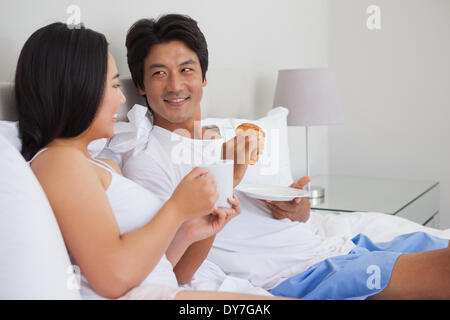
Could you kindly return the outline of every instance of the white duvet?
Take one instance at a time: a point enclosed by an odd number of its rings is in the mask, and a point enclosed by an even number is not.
[[[323,238],[330,238],[337,237],[351,239],[357,234],[362,233],[368,236],[375,242],[382,242],[389,241],[399,235],[413,232],[422,231],[441,238],[450,239],[450,229],[442,230],[426,227],[403,218],[381,213],[373,212],[349,212],[340,213],[324,211],[312,211],[309,221],[305,225],[314,233]],[[206,260],[195,275],[193,281],[184,287],[191,289],[201,290],[226,291],[270,295],[265,289],[252,285],[248,280],[241,278],[225,274],[219,267],[210,261]],[[255,266],[248,265],[249,270]]]

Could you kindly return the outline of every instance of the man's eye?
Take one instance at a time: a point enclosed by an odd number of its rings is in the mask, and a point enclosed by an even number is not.
[[[160,76],[164,74],[164,71],[158,71],[154,73],[153,76]]]
[[[188,72],[194,70],[191,68],[184,68],[183,67],[182,72]]]

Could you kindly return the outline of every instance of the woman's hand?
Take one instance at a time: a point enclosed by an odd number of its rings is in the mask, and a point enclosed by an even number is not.
[[[227,200],[231,204],[231,208],[222,207],[214,208],[211,214],[197,218],[192,219],[187,221],[182,225],[176,235],[182,237],[187,241],[191,243],[208,238],[216,234],[223,229],[226,224],[233,218],[241,213],[241,208],[239,200],[235,195]]]
[[[207,169],[196,167],[182,179],[178,186],[177,186],[168,202],[175,206],[176,210],[182,215],[182,220],[185,221],[199,217],[206,216],[213,211],[215,203],[218,198],[217,188],[212,175],[209,173]]]

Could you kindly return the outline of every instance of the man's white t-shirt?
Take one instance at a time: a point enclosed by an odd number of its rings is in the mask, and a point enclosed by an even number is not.
[[[254,286],[269,290],[284,280],[305,270],[312,265],[329,257],[348,253],[354,246],[350,239],[338,236],[322,238],[310,227],[309,222],[304,223],[294,222],[288,219],[278,220],[274,219],[270,211],[262,201],[250,198],[236,190],[234,191],[241,203],[242,213],[228,223],[222,231],[217,234],[213,245],[204,265],[217,264],[225,274],[234,278],[246,279]],[[122,162],[122,169],[123,175],[135,181],[151,191],[164,201],[168,200],[180,181],[196,166],[201,166],[202,162],[221,157],[221,147],[224,140],[199,140],[182,137],[158,126],[153,126],[147,143],[124,155]],[[203,270],[202,266],[197,273],[209,274]]]

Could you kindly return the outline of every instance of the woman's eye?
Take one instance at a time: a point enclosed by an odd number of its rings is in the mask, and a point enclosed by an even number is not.
[[[120,84],[117,84],[112,86],[115,88],[119,88],[120,86]]]

